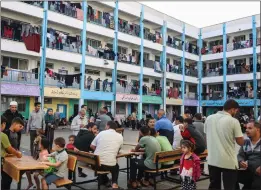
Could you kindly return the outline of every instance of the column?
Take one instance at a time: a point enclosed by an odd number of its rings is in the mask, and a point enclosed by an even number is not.
[[[182,90],[181,88],[182,94],[182,99],[181,114],[183,115],[185,110],[184,106],[185,98],[185,65],[186,67],[185,62],[185,23],[183,23],[182,36],[182,43],[183,41],[182,49],[183,53],[181,61],[182,69],[182,73],[183,77],[182,82]]]
[[[142,109],[143,93],[143,62],[144,46],[143,44],[144,40],[144,31],[143,33],[144,27],[143,21],[144,19],[144,7],[145,6],[141,5],[140,22],[140,37],[141,41],[140,50],[141,55],[140,56],[140,66],[139,83],[139,92],[140,100],[138,104],[138,119],[141,120],[142,118]]]
[[[226,101],[227,99],[227,84],[226,80],[227,70],[227,59],[226,55],[227,47],[227,42],[226,27],[226,23],[223,23],[223,100]]]
[[[40,88],[40,95],[39,99],[42,104],[41,103],[41,108],[43,111],[44,107],[44,92],[45,80],[45,76],[46,58],[46,44],[47,32],[48,12],[48,1],[44,1],[43,19],[42,22],[42,32],[41,36],[42,40],[42,52],[40,64],[40,82],[39,80]]]
[[[114,117],[116,114],[116,91],[117,73],[117,69],[118,55],[117,57],[118,49],[118,0],[115,1],[114,16],[114,28],[115,26],[114,35],[113,46],[113,50],[115,54],[114,63],[114,67],[112,75],[113,89],[113,98],[114,98],[112,102],[111,103],[111,112]]]
[[[87,37],[86,33],[87,19],[87,9],[88,5],[87,4],[87,0],[83,0],[82,2],[83,14],[83,26],[81,34],[82,47],[81,48],[82,57],[82,61],[80,69],[81,74],[82,72],[80,84],[81,98],[79,100],[79,111],[84,102],[84,96],[83,98],[84,90],[85,76],[86,64],[85,59],[86,53],[86,41]]]
[[[255,120],[259,119],[258,118],[258,113],[257,96],[257,62],[256,45],[257,40],[256,25],[256,19],[254,14],[252,17],[252,33],[253,49],[253,84],[254,100],[254,112]]]
[[[162,94],[163,105],[161,105],[162,109],[166,111],[166,97],[167,95],[166,88],[167,90],[166,85],[166,57],[167,59],[166,52],[166,44],[167,38],[166,40],[167,32],[167,25],[166,21],[163,22],[162,33],[163,43],[162,60],[162,66],[163,74],[162,87],[162,91],[161,96]]]
[[[199,33],[198,46],[199,52],[198,50],[199,56],[199,60],[197,65],[198,71],[198,81],[199,79],[198,88],[198,113],[202,113],[202,107],[201,103],[202,99],[202,74],[203,70],[202,63],[203,65],[201,58],[201,51],[203,43],[202,40],[202,30],[200,27]]]

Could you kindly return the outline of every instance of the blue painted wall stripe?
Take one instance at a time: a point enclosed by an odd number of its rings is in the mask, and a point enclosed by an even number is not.
[[[254,14],[252,17],[252,36],[253,40],[252,38],[253,44],[253,84],[254,100],[254,114],[256,120],[258,118],[257,97],[257,62],[256,45],[257,40],[256,25],[256,18]]]
[[[143,87],[143,65],[144,49],[144,31],[143,33],[144,27],[143,21],[144,19],[144,5],[141,5],[140,22],[140,41],[141,39],[140,51],[141,55],[140,56],[140,69],[139,80],[139,84],[140,88],[139,89],[140,101],[138,107],[138,119],[142,119],[142,109]]]
[[[183,46],[182,44],[182,49],[183,53],[181,62],[182,66],[182,76],[183,74],[182,83],[182,104],[184,107],[185,97],[185,42],[186,44],[185,39],[186,41],[185,36],[185,23],[183,23],[182,38]]]
[[[48,14],[48,1],[44,1],[43,19],[42,22],[42,53],[40,65],[40,82],[39,80],[40,85],[40,89],[41,103],[42,101],[41,107],[43,110],[44,106],[44,92],[45,80],[45,76],[46,58],[46,42],[47,32]]]
[[[86,52],[86,46],[87,30],[86,32],[87,26],[87,7],[88,5],[86,0],[83,0],[82,4],[83,10],[83,28],[81,33],[82,43],[81,51],[82,55],[82,61],[80,70],[82,74],[81,79],[80,87],[81,93],[81,97],[83,100],[84,90],[84,84],[85,76],[86,64],[85,60]]]
[[[200,112],[201,103],[202,99],[202,79],[203,65],[201,57],[202,56],[201,54],[202,44],[203,46],[202,37],[202,30],[200,27],[199,34],[198,44],[199,50],[199,59],[197,67],[198,69],[198,77],[199,81],[198,88],[198,103],[199,109],[198,107],[198,112]]]
[[[227,99],[227,84],[226,80],[227,70],[227,59],[226,54],[227,46],[227,42],[226,27],[226,23],[223,23],[223,98],[225,102]]]
[[[167,24],[165,20],[163,23],[162,33],[163,31],[163,45],[162,60],[163,78],[162,93],[163,105],[163,109],[166,110],[166,58],[167,60],[166,49],[167,33]]]

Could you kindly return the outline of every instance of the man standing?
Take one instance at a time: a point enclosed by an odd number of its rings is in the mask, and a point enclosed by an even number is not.
[[[18,118],[17,117],[23,120],[23,117],[17,110],[18,103],[15,101],[11,101],[10,104],[10,109],[6,110],[3,114],[3,116],[7,119],[5,131],[2,132],[5,132],[9,130],[7,129],[9,129],[14,118]],[[21,131],[20,131],[17,133],[18,137],[18,143],[17,147],[19,151],[20,148],[21,136]]]
[[[245,139],[245,143],[244,144],[240,149],[238,155],[238,160],[241,170],[238,171],[238,182],[244,185],[243,189],[260,189],[260,159],[261,139],[260,135],[261,129],[261,125],[257,122],[250,122],[252,123],[248,123],[246,129],[246,133],[249,138]],[[238,184],[238,188],[239,190],[239,186]]]
[[[105,130],[105,128],[107,124],[108,121],[111,121],[111,119],[106,113],[106,111],[103,107],[100,111],[100,114],[97,118],[95,123],[98,128],[99,131],[101,131]]]
[[[239,121],[232,117],[239,111],[239,104],[235,100],[231,99],[226,101],[223,107],[223,111],[220,111],[210,116],[206,119],[204,131],[205,131],[207,140],[208,156],[209,173],[210,177],[210,182],[209,189],[221,189],[221,172],[223,177],[222,177],[224,188],[226,190],[231,190],[236,188],[237,178],[237,172],[238,166],[237,155],[235,149],[235,140],[238,145],[242,146],[244,144],[244,140]]]
[[[205,140],[204,125],[202,119],[202,114],[200,113],[196,113],[194,117],[194,121],[193,124],[197,130],[198,131],[199,131],[204,138]]]
[[[35,108],[31,113],[28,120],[27,129],[27,133],[28,135],[30,131],[30,147],[32,157],[33,155],[33,144],[35,139],[37,135],[37,130],[41,129],[45,130],[45,126],[44,112],[41,110],[40,109],[41,103],[39,102],[35,102],[34,105]]]
[[[59,109],[56,109],[56,112],[54,113],[55,125],[57,128],[59,126],[60,120],[60,114]]]
[[[180,128],[182,128],[184,120],[182,116],[177,116],[179,117],[176,117],[173,125],[174,135],[173,143],[173,147],[174,151],[176,149],[180,149],[180,143],[183,138],[182,137],[181,133]]]
[[[80,129],[85,127],[88,123],[88,120],[86,115],[86,111],[83,107],[79,112],[79,114],[72,120],[71,127],[72,132],[73,130],[73,135],[77,136],[78,132],[79,134]]]
[[[166,118],[165,111],[163,109],[159,109],[157,115],[159,119],[156,123],[155,126],[155,130],[159,132],[162,136],[166,136],[168,139],[171,145],[172,144],[173,144],[174,131],[171,121]]]

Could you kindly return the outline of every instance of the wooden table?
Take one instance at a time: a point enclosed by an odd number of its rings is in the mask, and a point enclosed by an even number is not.
[[[119,169],[119,171],[127,174],[127,181],[129,181],[130,177],[130,160],[132,156],[136,156],[136,157],[140,155],[142,155],[145,153],[143,152],[136,152],[124,151],[120,151],[118,155],[117,154],[117,158],[121,158],[125,157],[127,161],[127,165],[126,168],[123,168]]]
[[[49,167],[49,166],[41,164],[30,156],[23,156],[22,158],[18,158],[11,156],[13,157],[7,157],[4,159],[3,170],[14,180],[18,183],[17,188],[19,190],[21,189],[21,179],[23,174],[28,171],[34,171],[48,169]]]

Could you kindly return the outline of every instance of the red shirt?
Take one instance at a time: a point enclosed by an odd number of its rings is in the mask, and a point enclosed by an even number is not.
[[[74,150],[75,146],[72,144],[67,144],[66,148],[72,150]]]

